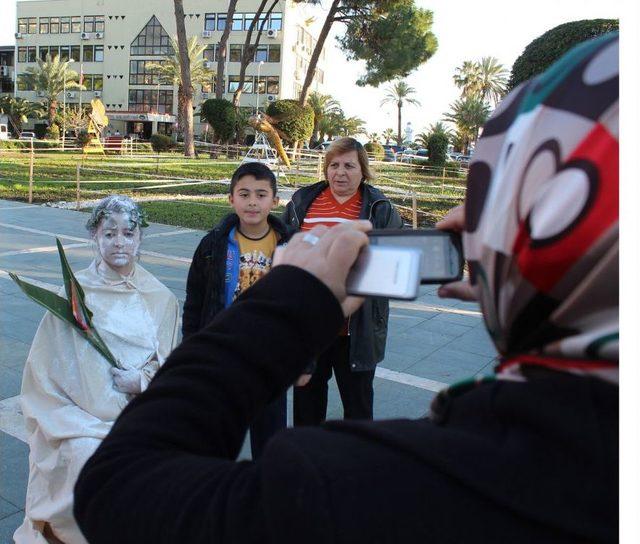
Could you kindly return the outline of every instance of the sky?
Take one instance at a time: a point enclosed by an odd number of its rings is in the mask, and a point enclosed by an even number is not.
[[[410,120],[415,133],[428,129],[429,125],[440,120],[460,93],[451,80],[456,68],[466,60],[477,60],[484,56],[494,56],[509,70],[516,59],[531,41],[551,28],[568,21],[598,18],[621,18],[624,0],[537,0],[533,3],[524,3],[511,0],[454,1],[449,0],[415,0],[418,5],[433,12],[434,23],[432,29],[438,39],[438,49],[434,56],[405,79],[417,91],[415,96],[422,104],[418,107],[407,105],[403,110],[403,128]],[[343,52],[333,46],[329,51],[326,73],[327,92],[339,101],[348,116],[357,116],[366,121],[368,131],[382,132],[386,128],[396,128],[396,109],[391,105],[379,106],[388,83],[377,87],[357,87],[354,82],[363,71],[362,63],[345,61]],[[0,0],[0,45],[14,44],[16,0]],[[309,8],[309,14],[317,14],[320,21],[323,14],[316,8]],[[343,29],[338,25],[334,25],[334,35]]]

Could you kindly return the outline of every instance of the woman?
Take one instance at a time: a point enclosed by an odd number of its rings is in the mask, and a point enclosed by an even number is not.
[[[317,427],[286,429],[272,438],[258,463],[234,462],[252,418],[296,379],[306,362],[330,343],[356,302],[346,295],[345,279],[366,239],[361,224],[314,228],[313,237],[294,236],[271,272],[200,333],[181,343],[146,392],[135,399],[83,470],[76,489],[76,516],[92,543],[189,542],[417,543],[572,543],[618,542],[618,36],[607,35],[576,47],[542,75],[512,91],[485,126],[470,169],[464,222],[450,216],[441,227],[465,227],[465,244],[486,323],[502,357],[494,377],[455,384],[439,396],[430,418],[376,421],[336,421]],[[450,285],[441,294],[470,293]]]
[[[384,357],[387,332],[389,308],[387,299],[369,297],[361,309],[347,320],[338,338],[318,359],[309,383],[294,388],[294,425],[317,425],[326,420],[328,382],[334,372],[343,406],[345,419],[373,419],[373,382],[376,366]],[[335,141],[328,147],[324,162],[324,172],[326,180],[298,190],[293,195],[283,215],[283,221],[301,231],[307,231],[318,225],[331,227],[349,220],[368,219],[376,229],[402,228],[403,222],[393,205],[384,194],[369,183],[373,178],[366,151],[356,139],[346,137]]]
[[[179,320],[178,301],[170,291],[137,263],[142,226],[146,226],[139,207],[126,196],[111,196],[102,200],[92,212],[87,227],[97,247],[97,256],[90,266],[75,275],[86,295],[86,304],[93,313],[93,323],[122,368],[114,368],[83,338],[66,323],[49,313],[45,315],[36,334],[25,366],[21,395],[21,403],[29,434],[30,468],[24,523],[14,534],[17,543],[45,542],[84,543],[84,539],[72,516],[73,488],[80,469],[109,431],[113,423],[132,396],[142,391],[171,351],[177,340]]]

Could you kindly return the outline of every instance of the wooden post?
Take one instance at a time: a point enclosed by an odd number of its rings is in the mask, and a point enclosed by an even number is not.
[[[33,201],[33,195],[34,161],[34,154],[33,137],[30,140],[30,156],[29,179],[29,183],[28,202],[31,204]]]
[[[76,170],[76,209],[79,210],[80,208],[80,177],[81,165],[77,163]]]
[[[323,177],[322,162],[322,154],[318,154],[317,174],[318,181],[322,181]]]
[[[416,192],[412,193],[412,223],[413,229],[417,229],[418,227],[417,206],[417,197]]]

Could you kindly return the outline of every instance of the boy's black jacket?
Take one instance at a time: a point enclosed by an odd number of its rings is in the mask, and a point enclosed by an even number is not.
[[[234,212],[223,218],[208,234],[203,237],[194,254],[187,281],[186,298],[184,304],[182,329],[183,339],[203,328],[225,307],[225,273],[228,242],[228,236],[231,230],[239,225],[239,217]],[[293,233],[293,229],[287,226],[275,215],[269,214],[268,219],[269,223],[278,236],[278,245],[286,243]]]

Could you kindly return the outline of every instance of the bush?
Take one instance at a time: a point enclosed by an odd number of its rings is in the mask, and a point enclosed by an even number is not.
[[[0,149],[21,150],[29,150],[31,146],[30,141],[26,140],[0,140]],[[34,149],[43,149],[58,148],[59,146],[58,142],[34,140],[33,145]]]
[[[513,64],[509,85],[510,89],[531,78],[543,72],[570,49],[581,42],[591,39],[612,31],[619,30],[619,21],[615,19],[594,19],[577,21],[566,23],[553,28],[531,42]]]
[[[313,131],[314,113],[312,108],[308,105],[302,108],[296,100],[288,99],[274,101],[269,105],[266,112],[269,116],[282,119],[276,127],[283,133],[285,141],[290,144],[296,141],[307,141],[311,138]]]
[[[45,135],[47,140],[58,140],[60,137],[60,130],[59,128],[55,123],[47,128]]]
[[[234,137],[236,125],[237,117],[235,109],[230,101],[225,99],[208,99],[201,105],[201,114],[206,120],[212,128],[214,133],[214,139],[216,143],[226,143]]]
[[[376,142],[369,142],[364,145],[365,151],[371,156],[373,156],[374,160],[380,161],[384,159],[385,155],[385,149],[380,143]]]
[[[447,160],[447,151],[449,143],[449,139],[446,134],[439,132],[435,132],[430,135],[427,142],[428,155],[431,165],[439,167],[444,166]]]
[[[86,147],[92,139],[92,136],[85,130],[78,132],[77,141],[78,145],[82,148]]]
[[[168,151],[173,148],[174,144],[172,138],[166,135],[156,133],[151,136],[150,141],[151,146],[153,150],[157,153],[164,152]]]

